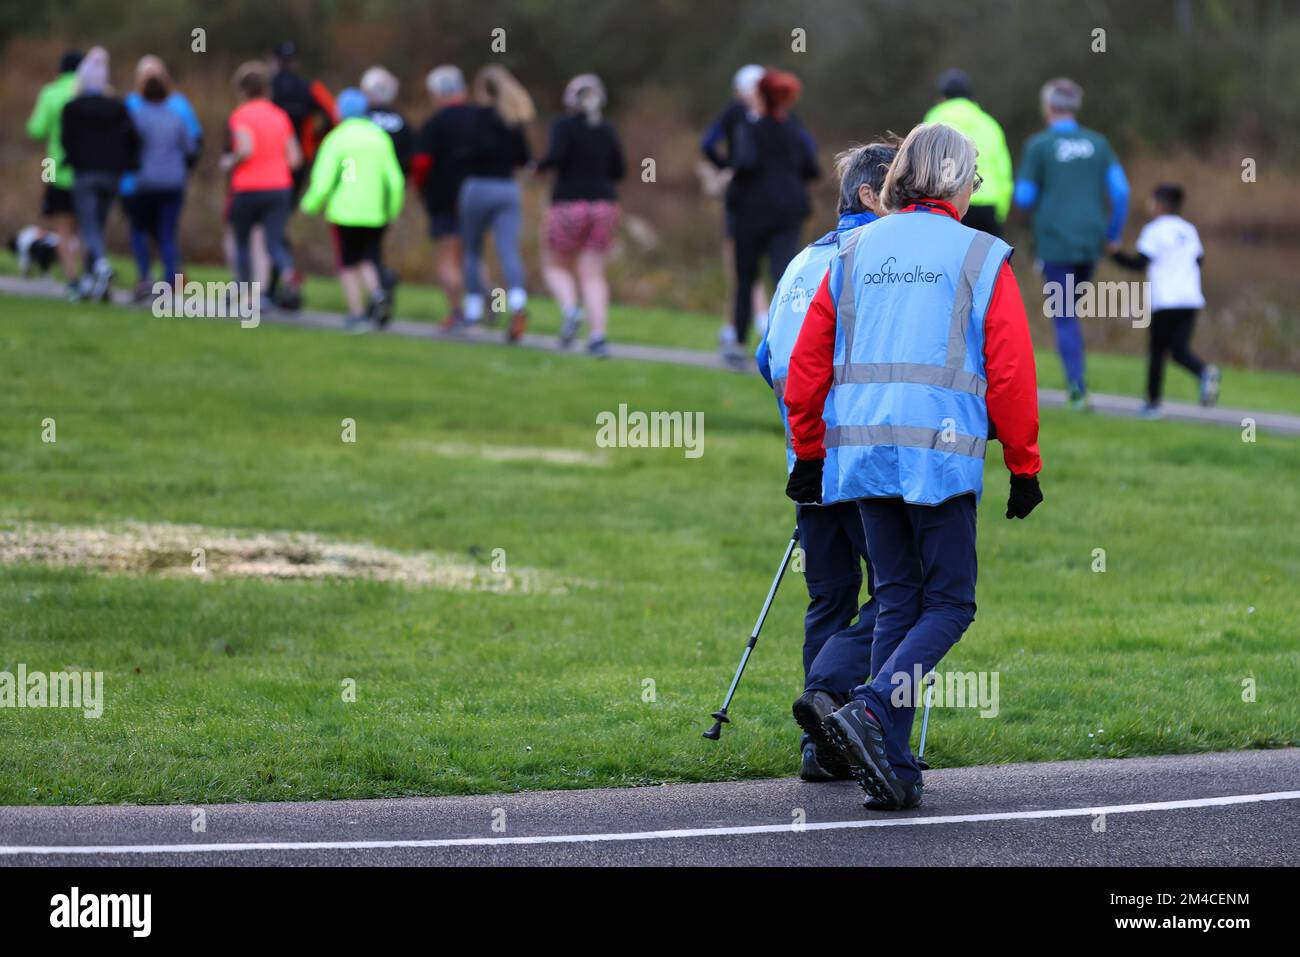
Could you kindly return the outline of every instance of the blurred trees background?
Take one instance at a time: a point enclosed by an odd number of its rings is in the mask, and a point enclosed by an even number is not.
[[[532,89],[544,117],[532,135],[539,150],[567,79],[582,71],[601,74],[611,95],[610,112],[624,137],[634,173],[645,156],[656,159],[657,183],[627,182],[623,194],[631,226],[615,276],[619,298],[677,307],[719,309],[726,290],[717,257],[721,214],[717,203],[700,201],[697,135],[728,99],[732,71],[748,61],[792,70],[805,82],[799,113],[819,141],[825,160],[845,145],[890,129],[905,133],[934,101],[934,78],[945,67],[960,66],[973,77],[976,99],[1003,123],[1016,160],[1024,138],[1039,127],[1037,89],[1051,76],[1070,75],[1086,89],[1083,121],[1110,136],[1134,179],[1134,229],[1145,192],[1157,179],[1178,178],[1189,184],[1189,212],[1211,248],[1206,272],[1222,325],[1236,330],[1223,345],[1242,360],[1300,367],[1300,287],[1292,264],[1300,236],[1300,192],[1290,178],[1300,151],[1300,0],[600,0],[65,0],[42,4],[0,0],[0,169],[10,185],[36,173],[40,150],[23,140],[21,124],[63,46],[104,44],[114,56],[113,81],[125,88],[140,54],[159,53],[199,110],[210,142],[186,216],[183,239],[191,256],[220,258],[216,227],[223,190],[214,166],[221,122],[235,101],[228,82],[235,65],[290,37],[299,44],[304,72],[338,90],[374,63],[384,63],[404,81],[400,105],[416,125],[429,113],[422,78],[437,63],[456,63],[469,75],[485,62],[504,62]],[[413,277],[429,278],[422,212],[411,202],[394,239],[395,259]],[[39,191],[34,187],[0,194],[0,229],[32,220]],[[810,233],[833,214],[833,188],[824,179]],[[540,214],[546,183],[528,189],[531,222]],[[1258,183],[1241,182],[1245,158],[1256,161]],[[495,28],[506,30],[506,52],[489,48]],[[304,243],[328,269],[328,244]],[[192,30],[205,31],[206,52],[192,52]],[[806,31],[806,53],[791,49],[795,29]],[[293,229],[309,237],[314,225],[298,221]],[[1023,226],[1013,226],[1013,237],[1025,247]]]
[[[1001,118],[1015,142],[1037,125],[1035,94],[1039,82],[1059,74],[1079,79],[1089,94],[1089,113],[1118,143],[1203,149],[1228,146],[1294,154],[1300,145],[1300,4],[1293,0],[657,0],[99,0],[68,0],[39,4],[5,0],[0,17],[0,50],[22,38],[57,36],[84,45],[98,41],[113,50],[155,52],[184,69],[192,64],[191,29],[207,31],[207,58],[227,67],[291,36],[299,42],[306,68],[327,78],[352,78],[373,62],[384,62],[411,82],[438,62],[456,62],[468,68],[493,58],[516,70],[551,108],[568,77],[588,70],[600,73],[616,97],[654,86],[697,123],[716,110],[734,67],[751,60],[796,71],[805,81],[807,93],[801,112],[825,136],[848,137],[886,126],[906,129],[932,99],[932,78],[943,68],[958,63],[974,76],[982,105]],[[489,53],[490,31],[497,26],[507,31],[507,53]],[[807,53],[791,51],[791,29],[807,31]],[[1105,29],[1106,53],[1094,53],[1092,30]]]

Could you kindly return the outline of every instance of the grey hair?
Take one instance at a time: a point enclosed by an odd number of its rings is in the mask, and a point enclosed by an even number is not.
[[[1075,81],[1063,77],[1050,80],[1042,88],[1040,94],[1040,102],[1042,107],[1057,113],[1075,114],[1081,109],[1083,101],[1083,90]]]
[[[897,145],[886,142],[874,142],[866,145],[855,145],[837,154],[834,163],[840,182],[838,214],[867,212],[859,198],[860,186],[867,185],[879,196],[888,170],[897,153]]]
[[[564,105],[570,112],[583,115],[590,126],[598,125],[606,99],[605,87],[597,75],[588,73],[574,77],[566,86],[563,97]]]
[[[366,96],[370,104],[376,106],[388,106],[396,99],[399,88],[399,80],[389,71],[381,66],[373,66],[365,71],[360,80],[360,89]]]
[[[464,77],[460,69],[453,65],[442,65],[437,67],[428,74],[426,80],[426,87],[431,95],[441,98],[452,96],[466,91],[466,85]]]
[[[945,200],[954,197],[973,181],[976,170],[977,149],[971,139],[948,125],[937,123],[925,123],[914,127],[902,143],[885,179],[881,195],[882,205],[890,212],[895,212],[918,200],[927,199]]]

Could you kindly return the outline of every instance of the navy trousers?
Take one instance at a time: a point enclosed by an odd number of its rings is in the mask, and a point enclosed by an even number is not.
[[[872,637],[876,615],[876,603],[870,598],[858,607],[865,561],[868,591],[875,592],[860,513],[856,502],[844,502],[823,506],[799,506],[797,511],[806,583],[810,601],[805,617],[805,639],[803,649],[806,690],[824,690],[846,702],[853,689],[870,675]]]
[[[857,687],[852,695],[863,702],[884,727],[888,757],[899,779],[906,783],[919,780],[922,774],[909,745],[915,709],[923,692],[917,677],[932,671],[974,619],[977,570],[976,547],[976,496],[964,494],[935,506],[911,505],[899,498],[865,499],[858,502],[874,575],[873,597],[877,607],[871,658],[872,682]]]
[[[1095,263],[1073,263],[1043,262],[1042,267],[1044,284],[1058,284],[1061,289],[1061,311],[1053,316],[1058,349],[1063,365],[1069,389],[1080,392],[1086,391],[1085,366],[1085,346],[1084,337],[1076,314],[1077,300],[1083,291],[1080,284],[1091,281],[1095,267]],[[1071,283],[1071,278],[1074,286],[1074,296],[1065,296],[1064,292]]]

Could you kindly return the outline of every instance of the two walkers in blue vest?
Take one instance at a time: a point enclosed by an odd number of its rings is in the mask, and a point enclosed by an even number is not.
[[[803,657],[806,688],[825,694],[842,703],[868,675],[876,606],[871,598],[858,606],[865,561],[868,591],[873,591],[864,531],[855,501],[837,501],[829,493],[820,505],[796,506],[809,606],[805,615]],[[813,296],[839,250],[842,237],[880,217],[879,195],[886,173],[896,154],[895,144],[875,143],[845,150],[835,158],[840,187],[838,226],[796,255],[780,279],[770,303],[767,330],[756,352],[757,368],[774,391],[781,420],[787,421],[784,394],[789,360]],[[850,778],[848,764],[836,749],[818,745],[806,731],[801,738],[801,778],[809,782]],[[786,423],[788,469],[796,462]]]
[[[859,629],[874,612],[868,659],[857,660],[858,674],[873,676],[849,691],[833,682],[813,684],[820,658],[850,641],[844,629],[828,637],[809,669],[809,687],[793,709],[827,774],[844,767],[868,792],[867,808],[895,811],[918,806],[923,782],[909,742],[921,682],[960,638],[975,616],[976,514],[988,436],[997,435],[1012,479],[1006,517],[1025,518],[1040,501],[1036,373],[1028,324],[1005,242],[959,223],[979,182],[974,143],[948,126],[923,123],[906,137],[883,182],[879,203],[890,215],[836,235],[835,249],[794,340],[784,378],[771,376],[788,421],[792,458],[787,493],[799,506],[802,532],[809,515],[823,516],[826,503],[854,503],[860,516],[873,599],[859,616]],[[785,328],[768,338],[769,355],[789,341]],[[867,645],[860,633],[855,647],[861,656]]]

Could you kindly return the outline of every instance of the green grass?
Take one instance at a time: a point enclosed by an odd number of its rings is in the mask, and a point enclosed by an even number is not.
[[[531,351],[150,317],[142,312],[6,298],[0,332],[0,522],[103,523],[131,520],[306,531],[394,548],[485,556],[502,547],[509,563],[586,581],[562,595],[463,594],[371,582],[322,583],[114,576],[25,565],[0,569],[0,671],[89,669],[106,673],[105,715],[96,721],[66,710],[0,710],[0,803],[201,802],[466,793],[791,775],[797,736],[787,709],[800,688],[801,582],[787,580],[734,706],[735,722],[718,745],[699,738],[731,674],[792,522],[783,487],[782,437],[769,394],[758,379],[650,364],[595,362]],[[1000,715],[986,721],[970,710],[935,711],[929,749],[936,766],[1280,746],[1300,744],[1300,591],[1300,442],[1265,435],[1246,445],[1234,429],[1075,416],[1049,410],[1042,416],[1046,503],[1025,523],[1004,521],[1005,472],[991,459],[981,512],[979,618],[944,665],[1000,673]],[[690,461],[678,450],[609,450],[605,466],[493,461],[436,446],[541,446],[595,453],[595,414],[626,402],[631,408],[703,411],[706,454]],[[340,442],[342,418],[357,420],[357,444]],[[57,419],[57,444],[41,443],[43,418]],[[343,702],[340,681],[357,681],[357,702]],[[1107,572],[1090,571],[1095,548],[1106,549]],[[1244,679],[1257,682],[1257,701],[1242,702]]]
[[[614,303],[611,310],[609,337],[613,342],[703,350],[716,350],[719,316]],[[1300,376],[1233,367],[1226,369],[1220,404],[1255,411],[1300,413]],[[1144,394],[1146,370],[1145,360],[1137,356],[1091,352],[1088,357],[1088,379],[1095,392],[1138,396]],[[406,282],[399,290],[399,316],[404,319],[433,322],[441,320],[448,313],[444,295],[434,285]],[[310,309],[343,313],[347,312],[339,283],[330,277],[308,276],[303,294]],[[1063,370],[1049,335],[1039,333],[1037,363],[1040,386],[1064,389]],[[531,328],[540,333],[557,334],[562,318],[558,307],[547,297],[533,297],[530,302]],[[1171,363],[1166,373],[1165,389],[1168,400],[1190,402],[1197,401],[1197,381]],[[222,266],[199,265],[189,268],[188,277],[201,281],[226,281],[230,277]],[[16,272],[13,254],[0,249],[0,273]],[[114,260],[120,276],[135,276],[134,267],[125,257]],[[1146,333],[1134,330],[1134,336],[1144,337]]]

